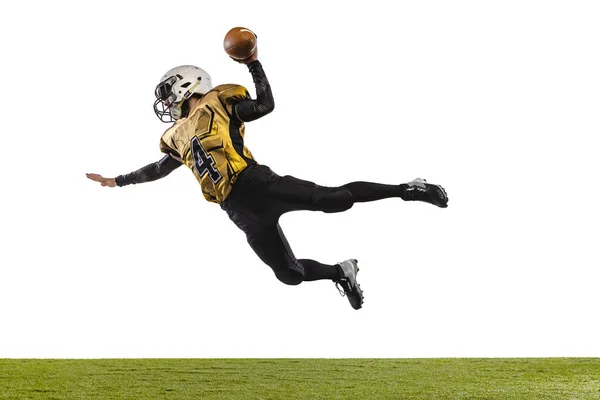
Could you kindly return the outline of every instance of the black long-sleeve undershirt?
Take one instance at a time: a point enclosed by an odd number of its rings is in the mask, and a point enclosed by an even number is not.
[[[257,99],[255,100],[250,99],[241,101],[236,105],[235,109],[237,117],[243,122],[249,122],[269,114],[275,108],[274,100],[270,85],[260,62],[257,60],[247,65],[252,76],[256,89]]]
[[[182,165],[182,163],[169,155],[167,155],[157,162],[152,163],[135,171],[125,175],[118,175],[115,179],[118,186],[122,186],[152,181],[163,178]]]

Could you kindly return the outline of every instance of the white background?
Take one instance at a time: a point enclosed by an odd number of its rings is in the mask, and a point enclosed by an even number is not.
[[[594,1],[263,2],[262,1],[199,1],[155,2],[14,2],[2,4],[0,30],[2,39],[1,156],[0,357],[393,357],[600,356],[598,235],[600,100],[600,6]],[[153,89],[164,72],[179,64],[195,64],[210,72],[215,83],[240,83],[255,91],[247,68],[228,59],[222,49],[222,37],[232,26],[245,26],[258,33],[260,58],[271,83],[277,105],[274,113],[247,126],[247,144],[257,159],[281,175],[289,174],[330,186],[361,180],[400,184],[419,176],[445,186],[451,199],[449,209],[391,199],[356,206],[341,215],[301,212],[285,215],[280,222],[297,256],[332,263],[356,257],[362,266],[359,276],[366,298],[363,309],[355,312],[329,281],[306,283],[294,288],[282,285],[250,249],[243,235],[218,206],[205,201],[191,172],[183,167],[161,181],[122,188],[107,189],[85,178],[86,171],[113,177],[161,159],[157,141],[166,127],[152,113]]]

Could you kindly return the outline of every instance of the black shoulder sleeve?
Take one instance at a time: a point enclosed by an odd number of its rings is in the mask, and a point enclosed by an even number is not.
[[[152,181],[165,177],[178,167],[183,164],[169,155],[167,155],[157,162],[148,165],[126,175],[118,175],[115,179],[118,186],[125,186],[125,185],[141,183]]]
[[[249,70],[252,75],[255,84],[257,96],[256,100],[249,99],[240,101],[235,108],[235,112],[238,118],[243,122],[247,122],[255,120],[270,113],[274,108],[274,100],[270,85],[260,62],[257,60],[248,65]]]

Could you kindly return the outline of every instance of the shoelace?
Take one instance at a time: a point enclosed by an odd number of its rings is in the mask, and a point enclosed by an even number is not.
[[[339,292],[342,297],[345,297],[346,295],[345,291],[342,285],[340,285],[340,282],[343,280],[341,280],[335,283],[336,287],[336,288]],[[341,286],[341,290],[340,288]]]

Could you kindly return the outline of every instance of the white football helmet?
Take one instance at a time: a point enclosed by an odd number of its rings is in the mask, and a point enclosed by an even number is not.
[[[182,117],[182,106],[184,102],[195,93],[203,95],[213,89],[212,85],[210,75],[199,67],[188,65],[176,67],[164,74],[155,90],[155,94],[157,99],[154,104],[154,110],[158,118],[163,122],[169,123],[174,122]]]

